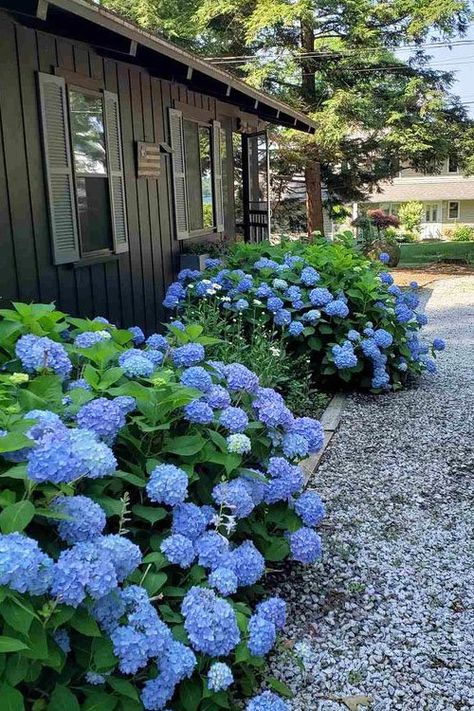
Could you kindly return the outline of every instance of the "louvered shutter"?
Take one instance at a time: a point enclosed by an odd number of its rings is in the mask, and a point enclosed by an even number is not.
[[[182,112],[178,110],[169,108],[170,142],[173,150],[172,157],[173,187],[176,235],[179,240],[189,236],[189,224],[187,200],[186,175],[185,155]]]
[[[49,206],[49,210],[53,249],[54,265],[76,262],[80,256],[79,251],[78,232],[73,175],[73,169],[69,136],[69,125],[65,82],[63,78],[43,73],[38,73],[41,108],[43,138]]]
[[[105,123],[107,150],[107,158],[112,219],[112,227],[114,243],[114,252],[119,253],[127,252],[129,248],[128,241],[127,216],[124,179],[122,146],[118,96],[112,92],[104,91]]]
[[[221,141],[221,124],[217,121],[212,121],[212,145],[213,173],[213,180],[215,207],[215,216],[217,232],[221,233],[224,232],[224,220],[222,166]]]

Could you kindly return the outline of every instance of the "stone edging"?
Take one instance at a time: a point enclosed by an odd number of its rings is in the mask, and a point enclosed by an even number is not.
[[[300,465],[304,473],[304,481],[306,486],[311,476],[316,470],[323,455],[333,436],[339,425],[346,397],[344,394],[340,393],[333,396],[323,413],[320,419],[324,433],[324,442],[320,451],[316,454],[302,461]]]

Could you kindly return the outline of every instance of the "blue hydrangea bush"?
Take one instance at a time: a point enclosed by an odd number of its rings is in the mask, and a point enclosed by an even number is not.
[[[164,305],[186,319],[208,321],[209,311],[218,310],[223,320],[241,319],[246,323],[248,342],[252,340],[255,331],[267,333],[269,344],[284,340],[286,348],[308,356],[315,380],[331,388],[345,384],[378,392],[402,389],[409,375],[417,376],[424,371],[436,372],[434,356],[445,347],[441,338],[427,344],[421,337],[420,330],[427,322],[427,316],[418,310],[419,304],[418,285],[414,282],[405,291],[395,285],[392,276],[382,268],[387,256],[383,252],[377,265],[362,255],[353,245],[320,241],[309,245],[287,241],[280,246],[239,244],[230,251],[225,260],[209,259],[205,271],[183,270],[167,292]]]
[[[0,665],[2,702],[7,709],[110,711],[174,709],[188,711],[242,708],[263,711],[287,709],[286,688],[276,679],[266,679],[267,690],[255,695],[255,688],[264,682],[264,658],[276,644],[286,619],[285,602],[264,592],[265,572],[286,559],[312,565],[321,556],[321,541],[317,530],[325,511],[318,493],[304,490],[300,460],[322,447],[322,426],[310,417],[295,418],[275,390],[261,387],[257,375],[241,364],[209,361],[205,350],[215,342],[198,326],[172,322],[167,336],[155,333],[146,338],[139,328],[119,329],[100,317],[91,321],[71,318],[47,305],[14,304],[14,309],[0,311]]]

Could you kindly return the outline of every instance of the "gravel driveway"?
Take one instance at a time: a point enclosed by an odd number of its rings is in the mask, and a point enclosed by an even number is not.
[[[285,643],[271,661],[271,674],[286,682],[296,694],[291,706],[296,710],[339,711],[350,708],[351,696],[370,697],[372,711],[466,711],[474,708],[474,275],[436,282],[426,309],[431,321],[424,331],[429,339],[437,335],[447,340],[447,350],[438,358],[439,374],[424,377],[416,389],[382,396],[355,395],[347,402],[340,426],[310,483],[325,499],[328,515],[324,532],[324,562],[310,569],[295,568],[277,580],[276,591],[289,601],[290,611]]]

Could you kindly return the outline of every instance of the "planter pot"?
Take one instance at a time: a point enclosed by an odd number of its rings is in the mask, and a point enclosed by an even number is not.
[[[201,271],[205,269],[205,261],[209,258],[209,254],[181,254],[179,258],[180,270],[185,269],[201,270]]]

